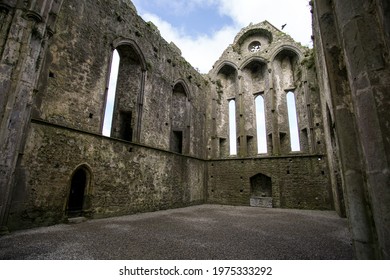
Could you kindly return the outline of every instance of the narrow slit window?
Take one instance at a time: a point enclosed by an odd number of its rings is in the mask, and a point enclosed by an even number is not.
[[[235,110],[236,104],[234,103],[236,103],[234,99],[233,99],[229,101],[229,130],[230,150],[230,155],[237,155],[237,151],[236,134],[236,108]]]
[[[116,90],[118,75],[120,60],[120,58],[117,50],[114,50],[113,55],[113,57],[111,65],[111,70],[110,74],[108,90],[107,95],[106,105],[104,117],[103,129],[102,134],[105,136],[111,136],[111,130],[113,114],[115,99]]]
[[[290,137],[291,151],[300,151],[300,145],[299,134],[298,125],[297,114],[296,109],[295,96],[293,92],[288,92],[287,95],[287,101],[288,115],[289,123]]]
[[[257,149],[259,154],[266,153],[267,153],[266,124],[265,117],[264,102],[264,98],[260,95],[255,98],[256,118],[257,139]]]

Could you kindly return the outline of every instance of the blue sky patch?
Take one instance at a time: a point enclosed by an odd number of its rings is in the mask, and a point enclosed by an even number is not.
[[[138,10],[139,14],[150,13],[169,23],[176,28],[185,34],[188,34],[192,37],[196,37],[200,35],[205,35],[212,36],[217,31],[221,29],[225,26],[233,25],[233,20],[228,16],[219,14],[218,7],[216,4],[209,4],[199,5],[186,1],[163,1],[165,0],[156,1],[134,0],[134,3]]]

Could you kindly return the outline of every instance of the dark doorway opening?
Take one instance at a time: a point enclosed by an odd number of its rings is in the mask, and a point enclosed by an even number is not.
[[[74,217],[81,216],[82,214],[84,199],[84,195],[87,182],[87,175],[84,169],[80,168],[74,174],[72,178],[68,202],[67,213],[68,217]]]

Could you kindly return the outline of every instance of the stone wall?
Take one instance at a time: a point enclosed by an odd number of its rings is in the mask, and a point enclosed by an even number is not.
[[[14,196],[9,218],[8,225],[11,230],[21,228],[48,225],[66,221],[67,217],[66,211],[73,173],[80,167],[85,168],[88,173],[89,180],[84,199],[83,215],[92,218],[115,216],[148,211],[153,211],[204,203],[205,161],[127,142],[63,127],[40,121],[33,121],[23,159],[18,167],[16,177],[19,179],[14,189]]]
[[[208,75],[212,83],[208,112],[212,117],[208,123],[209,143],[209,158],[227,157],[229,153],[228,145],[221,145],[221,143],[230,143],[228,102],[233,99],[236,103],[236,117],[235,121],[237,132],[238,157],[258,156],[257,141],[255,98],[260,96],[264,101],[267,151],[261,153],[269,155],[287,155],[291,153],[291,134],[288,119],[287,100],[286,96],[288,92],[293,92],[296,105],[300,152],[306,154],[325,153],[325,148],[319,90],[316,78],[313,52],[297,43],[291,38],[266,21],[261,23],[243,28],[236,37],[233,43],[225,50]]]
[[[14,183],[16,179],[14,175],[19,156],[22,152],[29,121],[32,104],[37,91],[37,85],[47,47],[53,34],[57,15],[61,6],[62,0],[39,1],[32,1],[0,0],[0,7],[0,98],[0,215],[0,233],[7,231],[6,226],[8,213],[12,197]]]
[[[343,200],[339,188],[339,177],[341,177],[343,191],[356,257],[364,259],[371,258],[390,258],[390,223],[389,158],[390,142],[389,111],[390,101],[388,92],[390,91],[389,32],[389,1],[333,1],[317,0],[313,2],[314,28],[317,65],[321,70],[320,75],[323,114],[327,125],[327,140],[329,165],[339,176],[331,176],[333,191],[338,201]]]
[[[83,214],[92,217],[102,217],[183,206],[204,202],[205,144],[205,125],[206,113],[204,101],[208,91],[208,82],[180,55],[180,51],[161,37],[157,28],[151,23],[146,23],[138,15],[131,1],[86,1],[64,0],[56,18],[57,22],[47,49],[43,50],[39,60],[41,68],[30,99],[23,100],[31,105],[32,113],[30,122],[30,111],[26,114],[27,126],[19,136],[22,149],[13,155],[18,161],[14,177],[16,181],[11,183],[8,226],[12,229],[51,224],[63,221],[67,215],[67,206],[72,178],[79,166],[86,173],[89,184],[84,193]],[[114,48],[121,56],[113,117],[111,138],[103,137],[102,132]],[[172,153],[172,139],[177,128],[182,132],[181,144],[183,148]],[[174,97],[178,88],[182,90],[183,108],[176,108]],[[130,138],[123,137],[123,125],[129,125],[132,134]],[[177,116],[186,119],[178,128],[176,122]],[[128,114],[128,119],[121,119],[123,113]]]
[[[209,146],[208,183],[208,202],[249,206],[252,198],[253,204],[262,205],[264,199],[266,205],[277,207],[311,209],[333,209],[333,196],[329,187],[329,169],[324,156],[325,150],[324,125],[322,118],[320,96],[316,77],[314,55],[312,51],[300,45],[266,21],[243,28],[236,37],[233,43],[225,50],[208,75],[211,80],[211,90],[208,112],[212,116],[208,121]],[[292,150],[287,97],[288,91],[294,94],[300,151]],[[257,144],[261,136],[257,136],[256,98],[262,98],[264,105],[266,140],[262,152],[258,151]],[[269,199],[268,194],[258,199],[251,182],[257,174],[262,174],[272,183],[272,203],[268,203]],[[235,114],[236,136],[229,133],[229,103],[235,100]],[[237,153],[228,150],[232,136],[237,142]]]
[[[176,109],[172,100],[174,86],[179,82],[185,86],[188,103],[188,128],[190,132],[187,141],[188,149],[187,154],[200,157],[204,157],[204,147],[203,143],[204,133],[205,111],[201,102],[205,97],[208,88],[205,80],[176,50],[160,36],[154,25],[145,22],[139,17],[129,1],[73,1],[69,0],[64,2],[56,27],[57,31],[46,57],[44,72],[41,77],[34,117],[58,124],[100,134],[102,129],[111,61],[114,49],[118,49],[121,59],[118,80],[116,101],[114,110],[112,136],[120,139],[121,122],[119,116],[121,112],[131,112],[131,122],[134,136],[132,141],[169,150],[172,127],[172,117]],[[99,17],[99,21],[91,20]]]
[[[315,209],[326,210],[331,209],[331,198],[328,179],[328,169],[325,156],[291,156],[289,157],[250,158],[227,160],[213,160],[208,163],[208,174],[207,199],[208,203],[217,203],[235,205],[250,205],[250,198],[259,196],[253,190],[253,185],[251,185],[252,178],[259,174],[263,174],[271,179],[272,187],[272,206],[279,208]],[[270,195],[265,193],[259,197],[267,197]]]

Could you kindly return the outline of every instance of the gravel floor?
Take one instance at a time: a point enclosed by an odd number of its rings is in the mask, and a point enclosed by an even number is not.
[[[170,259],[241,259],[353,259],[353,254],[346,219],[340,219],[334,211],[315,211],[210,205],[202,205],[192,207],[104,219],[90,220],[77,224],[62,224],[54,226],[14,232],[0,237],[0,259],[52,259],[56,260],[63,259],[122,259]]]

